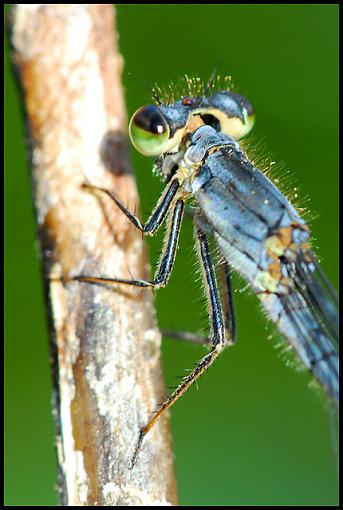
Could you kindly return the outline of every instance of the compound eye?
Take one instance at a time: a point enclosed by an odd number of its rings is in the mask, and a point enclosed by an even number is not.
[[[244,126],[242,126],[241,132],[238,138],[241,138],[248,134],[254,126],[255,118],[255,114],[252,106],[248,100],[243,96],[237,93],[232,92],[231,95],[236,101],[242,113],[244,120]]]
[[[234,92],[230,92],[230,95],[235,101],[241,110],[246,110],[246,111],[249,116],[253,115],[254,111],[252,106],[250,103],[245,97],[238,93]]]
[[[133,145],[140,153],[146,156],[156,156],[162,154],[169,141],[169,136],[170,132],[168,124],[158,109],[158,108],[152,105],[142,107],[135,112],[130,121],[129,128],[129,134]]]

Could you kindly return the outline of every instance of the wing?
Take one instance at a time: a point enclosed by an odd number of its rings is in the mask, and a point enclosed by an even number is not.
[[[280,309],[277,324],[279,328],[289,340],[306,366],[320,382],[333,400],[338,401],[339,391],[338,329],[338,299],[336,293],[323,272],[311,251],[305,251],[299,250],[295,261],[283,261],[283,269],[291,277],[292,281],[288,294],[279,295]]]
[[[295,281],[299,290],[313,314],[322,325],[338,351],[339,332],[338,331],[339,322],[338,303],[338,296],[335,290],[324,273],[311,251],[305,253],[301,252],[296,262],[296,276]]]

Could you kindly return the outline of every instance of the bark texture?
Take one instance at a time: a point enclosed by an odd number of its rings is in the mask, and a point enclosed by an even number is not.
[[[82,182],[88,182],[113,190],[132,211],[137,203],[136,189],[128,158],[127,124],[120,78],[123,63],[118,51],[114,25],[115,13],[112,5],[17,4],[11,11],[13,55],[22,87],[31,145],[33,195],[36,213],[38,237],[44,272],[49,320],[54,386],[53,407],[56,425],[59,472],[57,487],[62,505],[138,506],[177,504],[170,437],[167,418],[160,420],[145,439],[135,467],[130,470],[130,461],[136,445],[139,429],[164,396],[160,359],[160,335],[156,327],[152,296],[148,290],[110,288],[63,280],[64,276],[81,274],[149,278],[149,268],[142,237],[107,196],[82,189]]]

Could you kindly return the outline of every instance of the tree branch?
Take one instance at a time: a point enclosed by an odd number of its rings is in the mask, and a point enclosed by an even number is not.
[[[113,289],[72,281],[63,283],[64,276],[82,274],[146,278],[150,276],[145,247],[140,236],[108,197],[80,188],[85,181],[113,190],[122,201],[133,209],[137,201],[136,190],[128,159],[126,121],[120,77],[123,63],[117,49],[114,25],[114,11],[111,5],[16,4],[11,13],[14,58],[22,86],[30,134],[33,190],[38,236],[44,272],[50,331],[54,389],[53,411],[55,416],[59,470],[58,489],[62,505],[82,505],[121,506],[177,504],[170,437],[167,419],[161,419],[146,438],[134,469],[130,470],[130,463],[137,441],[140,426],[146,423],[149,414],[163,398],[164,391],[160,361],[160,335],[156,327],[152,297],[149,291]]]

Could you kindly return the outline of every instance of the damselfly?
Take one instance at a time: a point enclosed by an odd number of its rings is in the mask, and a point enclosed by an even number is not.
[[[235,270],[244,278],[258,296],[267,314],[285,337],[304,365],[313,375],[333,402],[338,402],[338,306],[336,294],[320,267],[310,247],[310,232],[304,220],[271,180],[250,160],[239,142],[253,128],[254,114],[252,106],[243,96],[230,90],[229,81],[218,87],[213,74],[205,88],[189,80],[188,95],[163,103],[155,90],[151,90],[156,104],[142,107],[132,116],[129,129],[131,141],[137,150],[144,155],[155,157],[154,171],[168,183],[147,222],[143,223],[122,204],[112,191],[86,184],[87,188],[101,190],[109,196],[133,224],[144,234],[154,235],[166,219],[167,230],[156,274],[151,281],[80,275],[74,279],[90,283],[119,284],[155,289],[166,286],[174,265],[181,223],[187,202],[193,205],[195,242],[205,285],[212,333],[209,352],[166,400],[140,432],[136,456],[145,435],[160,416],[208,369],[225,347],[235,342],[235,325],[233,312],[230,271]],[[221,255],[220,272],[221,287],[217,285],[216,273],[209,249],[209,235],[214,239]]]

